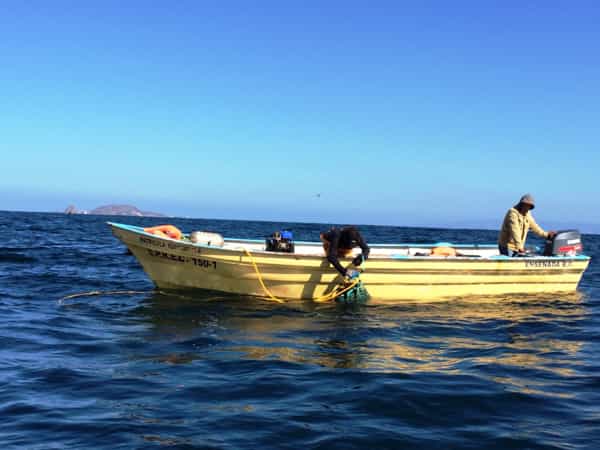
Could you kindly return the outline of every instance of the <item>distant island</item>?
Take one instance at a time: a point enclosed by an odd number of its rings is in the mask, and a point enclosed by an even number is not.
[[[69,205],[64,212],[66,214],[98,215],[111,215],[126,216],[149,217],[168,217],[165,215],[160,213],[148,211],[140,211],[137,207],[130,205],[106,205],[98,207],[90,211],[77,209],[74,205]]]

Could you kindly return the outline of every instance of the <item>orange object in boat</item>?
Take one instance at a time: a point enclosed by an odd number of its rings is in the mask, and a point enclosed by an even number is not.
[[[431,256],[457,256],[457,253],[455,249],[451,247],[439,246],[441,247],[435,247],[431,249],[430,257]]]
[[[151,234],[161,237],[165,237],[177,240],[180,240],[182,236],[182,232],[176,227],[172,225],[161,225],[153,227],[145,228],[144,227],[144,231]]]

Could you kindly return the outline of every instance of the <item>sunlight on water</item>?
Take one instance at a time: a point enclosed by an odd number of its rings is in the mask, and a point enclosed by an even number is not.
[[[301,302],[279,305],[256,298],[209,293],[156,292],[135,260],[111,235],[102,218],[2,213],[0,232],[11,230],[0,260],[0,371],[5,382],[0,388],[1,441],[18,448],[44,448],[49,441],[57,448],[149,447],[280,448],[283,435],[289,448],[399,448],[403,447],[494,448],[585,448],[598,439],[600,393],[600,269],[595,259],[600,253],[600,237],[587,235],[584,241],[592,262],[576,294],[454,299],[441,303],[355,306]],[[429,241],[491,241],[495,232],[364,227],[369,239],[385,242],[411,240],[412,235]],[[281,224],[182,220],[175,223],[183,228],[215,228],[232,235],[266,235]],[[70,294],[93,291],[141,291],[137,294],[81,297],[57,301]],[[320,230],[316,225],[292,225],[301,239],[309,239]],[[149,219],[132,219],[132,223],[156,224]]]

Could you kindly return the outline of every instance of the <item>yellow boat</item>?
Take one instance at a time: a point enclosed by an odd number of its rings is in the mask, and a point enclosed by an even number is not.
[[[163,289],[201,289],[264,297],[272,296],[284,300],[310,300],[329,297],[343,280],[326,259],[320,243],[296,242],[294,253],[266,252],[264,240],[226,239],[216,243],[194,243],[186,239],[176,240],[147,233],[140,227],[109,222],[114,235],[124,243],[135,256],[156,286]],[[495,245],[453,245],[460,256],[429,256],[432,245],[404,244],[374,244],[361,279],[369,293],[371,303],[397,303],[405,301],[432,301],[475,296],[502,296],[512,294],[557,293],[574,292],[591,259],[587,256],[534,256],[511,258],[499,255]],[[345,263],[350,264],[351,256]]]

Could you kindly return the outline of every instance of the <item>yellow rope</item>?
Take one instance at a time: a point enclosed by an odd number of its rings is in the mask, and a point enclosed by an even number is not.
[[[250,251],[245,247],[243,247],[246,254],[250,259],[258,278],[259,282],[265,293],[269,299],[279,303],[283,303],[285,299],[277,297],[268,289],[264,282],[262,275],[254,258]],[[357,285],[360,281],[359,279],[355,279],[347,286],[340,290],[335,290],[327,294],[317,297],[311,299],[312,301],[320,303],[329,301],[333,300],[339,296],[349,291]]]
[[[265,293],[267,294],[268,298],[278,303],[284,303],[283,299],[278,298],[271,293],[264,283],[263,279],[258,267],[254,258],[248,249],[244,247],[243,249],[250,259],[256,273],[258,277],[259,282],[261,285]]]
[[[318,297],[312,299],[312,301],[320,303],[329,301],[334,300],[338,297],[344,294],[354,288],[360,281],[358,278],[354,280],[347,286],[340,290],[335,290],[328,294]]]

